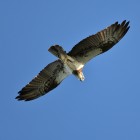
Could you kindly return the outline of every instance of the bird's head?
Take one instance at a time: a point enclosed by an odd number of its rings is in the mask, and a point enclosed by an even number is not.
[[[82,70],[83,69],[78,69],[80,70],[74,70],[73,73],[80,81],[84,81],[85,78],[83,73]]]

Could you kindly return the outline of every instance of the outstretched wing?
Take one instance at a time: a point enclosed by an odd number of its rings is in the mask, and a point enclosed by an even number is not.
[[[46,66],[35,78],[20,91],[19,90],[19,95],[15,98],[19,100],[23,100],[27,101],[35,99],[47,93],[55,88],[61,83],[63,79],[67,77],[70,73],[67,69],[65,65],[59,60],[55,61]]]
[[[78,61],[83,63],[84,64],[94,57],[109,50],[110,49],[118,42],[119,42],[122,37],[126,34],[130,27],[129,26],[128,27],[129,23],[128,21],[127,23],[125,19],[121,24],[118,24],[118,22],[115,23],[103,30],[99,32],[94,35],[88,37],[81,41],[76,45],[72,48],[72,50],[67,54],[74,57],[78,60]]]

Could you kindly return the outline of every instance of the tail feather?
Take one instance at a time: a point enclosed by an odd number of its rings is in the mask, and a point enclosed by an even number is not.
[[[48,50],[48,51],[57,57],[64,62],[65,62],[67,58],[67,54],[66,51],[64,51],[62,47],[58,45],[54,45],[56,46],[51,46]]]

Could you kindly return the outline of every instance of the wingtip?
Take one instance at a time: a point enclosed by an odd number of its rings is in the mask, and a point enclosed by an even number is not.
[[[130,24],[130,21],[124,20],[118,25],[120,26],[126,30],[128,31],[130,27],[129,22]]]
[[[23,100],[23,98],[22,100],[20,95],[16,96],[15,99],[19,101]],[[19,93],[19,92],[18,91],[18,93]]]
[[[130,21],[124,20],[120,23],[120,24],[121,26],[125,25],[129,25]],[[117,21],[113,24],[118,25],[119,23],[118,21]]]
[[[130,23],[130,20],[126,21],[128,20],[123,20],[127,23]]]
[[[22,98],[20,95],[15,98],[17,101],[30,101],[34,99],[26,99]]]
[[[18,96],[14,98],[18,101],[20,101],[24,100],[19,97],[21,96]]]
[[[118,25],[118,21],[117,20],[114,24],[114,25]]]
[[[122,21],[121,25],[126,26],[128,26],[130,22],[130,21],[125,20],[123,21]]]

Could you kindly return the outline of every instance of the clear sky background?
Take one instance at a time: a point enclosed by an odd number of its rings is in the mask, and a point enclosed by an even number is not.
[[[140,42],[140,0],[119,0],[115,1],[111,0],[57,0],[1,0],[0,3],[0,140],[140,140]],[[48,49],[51,45],[56,44],[62,45],[66,51],[70,51],[73,46],[81,40],[88,36],[93,34],[101,30],[117,21],[122,22],[124,19],[129,20],[131,28],[124,38],[113,48],[109,51],[97,57],[88,63],[84,69],[84,73],[86,78],[83,83],[77,80],[74,76],[70,76],[62,82],[62,84],[50,93],[40,98],[30,102],[19,101],[15,100],[18,91],[37,75],[39,71],[43,69],[48,64],[57,58],[49,53]]]

